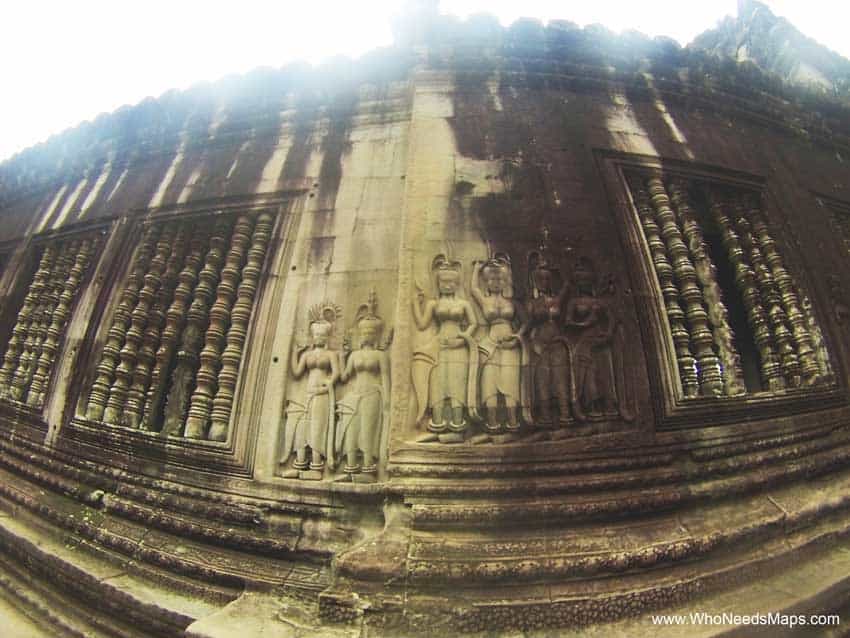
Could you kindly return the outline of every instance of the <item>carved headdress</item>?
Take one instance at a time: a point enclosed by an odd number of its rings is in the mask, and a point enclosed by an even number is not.
[[[377,294],[373,288],[369,293],[367,302],[360,305],[355,316],[355,326],[359,329],[366,327],[370,327],[374,329],[376,335],[380,335],[384,325],[382,318],[377,313]]]
[[[510,256],[505,253],[496,253],[483,264],[481,272],[485,275],[492,273],[497,273],[502,280],[503,285],[501,293],[501,296],[507,299],[513,298],[513,282]]]
[[[591,289],[591,293],[595,295],[597,286],[596,272],[592,262],[588,257],[583,256],[578,258],[573,271],[573,280],[577,286],[588,285]]]
[[[431,268],[438,293],[440,280],[454,280],[459,287],[461,278],[462,265],[460,261],[448,258],[445,254],[438,254],[432,262]]]
[[[538,297],[541,293],[538,282],[538,274],[544,272],[550,273],[553,288],[554,286],[554,275],[560,271],[551,249],[550,232],[549,228],[544,226],[541,233],[541,240],[537,249],[528,254],[528,268],[529,288],[532,293],[532,297]]]
[[[308,310],[309,327],[312,329],[314,325],[325,330],[328,335],[333,332],[335,322],[342,317],[341,307],[329,301],[325,301],[314,305]]]

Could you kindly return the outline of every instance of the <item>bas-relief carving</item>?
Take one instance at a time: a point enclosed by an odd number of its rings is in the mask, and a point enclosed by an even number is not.
[[[412,378],[417,405],[416,424],[426,431],[415,440],[421,443],[506,443],[561,438],[577,434],[576,423],[612,421],[630,422],[634,418],[627,393],[627,375],[622,360],[622,330],[612,303],[616,286],[612,276],[599,281],[589,259],[579,258],[571,279],[558,284],[560,270],[551,254],[547,230],[539,250],[528,254],[529,295],[524,302],[515,298],[510,256],[498,253],[485,261],[473,261],[470,291],[479,312],[461,295],[461,263],[439,254],[431,264],[438,297],[429,300],[420,288],[412,305],[414,319],[424,339],[414,348]]]
[[[336,456],[345,456],[344,477],[356,482],[372,482],[376,481],[382,431],[389,411],[390,381],[389,358],[386,352],[386,344],[382,345],[383,321],[377,313],[377,299],[374,290],[369,296],[369,301],[359,308],[355,322],[356,337],[359,341],[357,348],[348,354],[339,381],[350,386],[349,391],[337,406],[339,420],[336,426],[335,447]]]
[[[520,310],[514,300],[512,271],[509,256],[500,254],[485,262],[474,262],[471,290],[484,318],[486,334],[478,341],[480,363],[480,413],[485,431],[495,436],[504,435],[510,438],[519,431],[521,420],[530,416],[529,392],[521,370],[528,365],[528,348],[519,323]]]
[[[342,350],[335,348],[333,343],[341,316],[340,308],[331,302],[324,302],[310,309],[308,327],[310,344],[294,346],[291,361],[291,375],[296,382],[306,376],[306,382],[293,385],[287,396],[283,429],[283,444],[280,460],[282,477],[309,480],[321,480],[327,476],[339,481],[369,483],[377,481],[382,436],[389,411],[390,381],[389,358],[386,351],[390,340],[383,341],[384,322],[378,314],[376,293],[372,290],[367,301],[358,308],[352,328],[353,339],[347,339]],[[354,349],[347,347],[353,340]]]
[[[287,401],[284,434],[284,444],[280,462],[286,463],[292,454],[296,455],[291,468],[282,473],[284,477],[321,480],[326,460],[330,456],[330,465],[333,466],[333,424],[335,412],[335,385],[340,378],[339,353],[329,347],[329,342],[339,315],[339,308],[329,302],[312,307],[309,313],[309,344],[296,346],[292,351],[291,371],[294,378],[299,380],[306,372],[307,378],[306,386],[300,396],[291,398]]]
[[[471,418],[477,418],[476,386],[478,370],[478,346],[473,337],[478,323],[472,304],[458,294],[462,269],[460,262],[439,255],[433,260],[431,270],[438,294],[436,298],[427,299],[424,291],[420,288],[412,307],[415,323],[420,331],[431,331],[431,338],[413,354],[413,383],[419,406],[419,421],[429,412],[427,428],[431,434],[426,440],[438,439],[443,442],[462,442]]]

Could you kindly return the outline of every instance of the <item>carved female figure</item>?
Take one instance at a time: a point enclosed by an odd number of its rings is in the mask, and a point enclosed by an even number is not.
[[[477,377],[477,345],[472,337],[478,325],[470,302],[456,296],[460,281],[460,262],[448,260],[444,255],[438,255],[431,264],[438,292],[438,298],[427,300],[421,289],[413,303],[413,314],[416,325],[422,331],[436,326],[436,333],[427,345],[414,352],[414,385],[419,403],[419,420],[423,419],[426,410],[430,409],[429,431],[436,434],[441,442],[459,442],[463,440],[463,433],[468,427],[467,414],[474,418],[477,414],[475,394]]]
[[[359,347],[349,354],[340,379],[344,383],[351,381],[353,387],[337,407],[340,416],[335,439],[336,454],[344,454],[346,461],[344,472],[357,482],[374,482],[377,471],[381,434],[385,416],[388,412],[389,392],[389,360],[385,351],[378,348],[384,323],[376,313],[377,304],[373,291],[368,302],[357,311],[356,328],[359,338]],[[358,460],[358,454],[362,456],[362,466]]]
[[[298,477],[319,480],[325,465],[325,458],[330,455],[329,461],[333,466],[333,426],[335,414],[335,403],[334,386],[339,378],[339,355],[329,348],[329,340],[339,311],[331,304],[326,303],[311,308],[309,329],[311,342],[309,346],[295,347],[293,351],[291,361],[292,374],[297,379],[306,373],[307,381],[302,402],[291,398],[287,405],[283,452],[280,463],[286,463],[294,450],[296,457],[290,471],[284,473],[285,477],[293,478]]]
[[[541,253],[534,252],[529,255],[529,273],[531,294],[527,304],[528,323],[526,327],[529,336],[532,364],[531,368],[536,422],[543,428],[554,428],[553,402],[558,406],[558,424],[564,428],[569,422],[569,359],[566,341],[561,332],[561,314],[568,287],[566,280],[559,290],[555,291],[555,270]]]
[[[526,394],[521,386],[522,370],[527,358],[527,351],[523,340],[514,328],[517,321],[517,309],[513,299],[512,277],[509,258],[505,255],[498,255],[486,262],[475,262],[473,271],[471,289],[472,295],[479,305],[487,325],[487,334],[479,342],[481,362],[480,373],[480,395],[485,429],[492,434],[519,431],[521,412]],[[498,416],[500,397],[506,412],[506,422],[500,424]],[[481,279],[485,285],[482,290]]]
[[[613,349],[618,324],[608,301],[595,293],[596,276],[591,262],[585,258],[580,258],[572,275],[575,293],[568,301],[564,323],[571,336],[573,381],[572,386],[572,404],[574,416],[579,420],[586,420],[590,417],[613,417],[620,416],[629,421],[632,416],[627,412],[623,396],[624,378],[623,366],[615,364]],[[613,292],[613,282],[609,282],[609,294]]]

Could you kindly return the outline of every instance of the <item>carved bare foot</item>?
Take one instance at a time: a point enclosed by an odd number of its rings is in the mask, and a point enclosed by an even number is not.
[[[464,437],[463,432],[450,432],[438,435],[438,438],[441,443],[464,443]]]

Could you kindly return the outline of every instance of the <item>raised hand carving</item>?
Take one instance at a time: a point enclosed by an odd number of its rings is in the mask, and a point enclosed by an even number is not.
[[[306,346],[295,345],[292,350],[291,365],[292,375],[297,379],[307,373],[307,383],[302,396],[288,398],[284,429],[284,441],[280,463],[286,465],[294,452],[295,458],[291,468],[283,472],[283,477],[321,480],[327,458],[329,466],[334,467],[333,453],[334,449],[335,386],[340,376],[338,352],[330,348],[330,340],[340,313],[338,307],[328,301],[309,309],[310,344]]]
[[[477,398],[478,348],[473,336],[478,324],[471,304],[457,295],[461,273],[460,263],[439,255],[432,261],[432,272],[438,292],[437,299],[426,299],[424,292],[420,290],[412,305],[414,320],[420,332],[436,328],[433,338],[414,352],[413,381],[418,401],[418,423],[426,420],[429,433],[420,441],[462,442],[471,418],[477,418]]]
[[[347,477],[354,482],[374,482],[376,478],[382,429],[388,416],[390,391],[389,361],[387,353],[380,349],[383,321],[377,313],[377,298],[372,290],[368,302],[359,308],[355,321],[355,328],[359,342],[358,347],[348,354],[340,381],[349,385],[348,392],[343,400],[338,403],[339,422],[336,429],[335,442],[335,451],[338,456],[344,456],[346,461],[343,469]]]
[[[489,434],[498,436],[500,441],[506,441],[519,431],[523,416],[531,422],[527,389],[523,384],[522,370],[528,365],[528,349],[518,322],[518,310],[513,297],[513,280],[509,256],[500,254],[485,262],[475,262],[472,275],[471,292],[480,308],[486,324],[487,333],[479,342],[480,378],[480,413],[484,422],[484,428]],[[500,411],[504,411],[504,416],[500,418]]]

